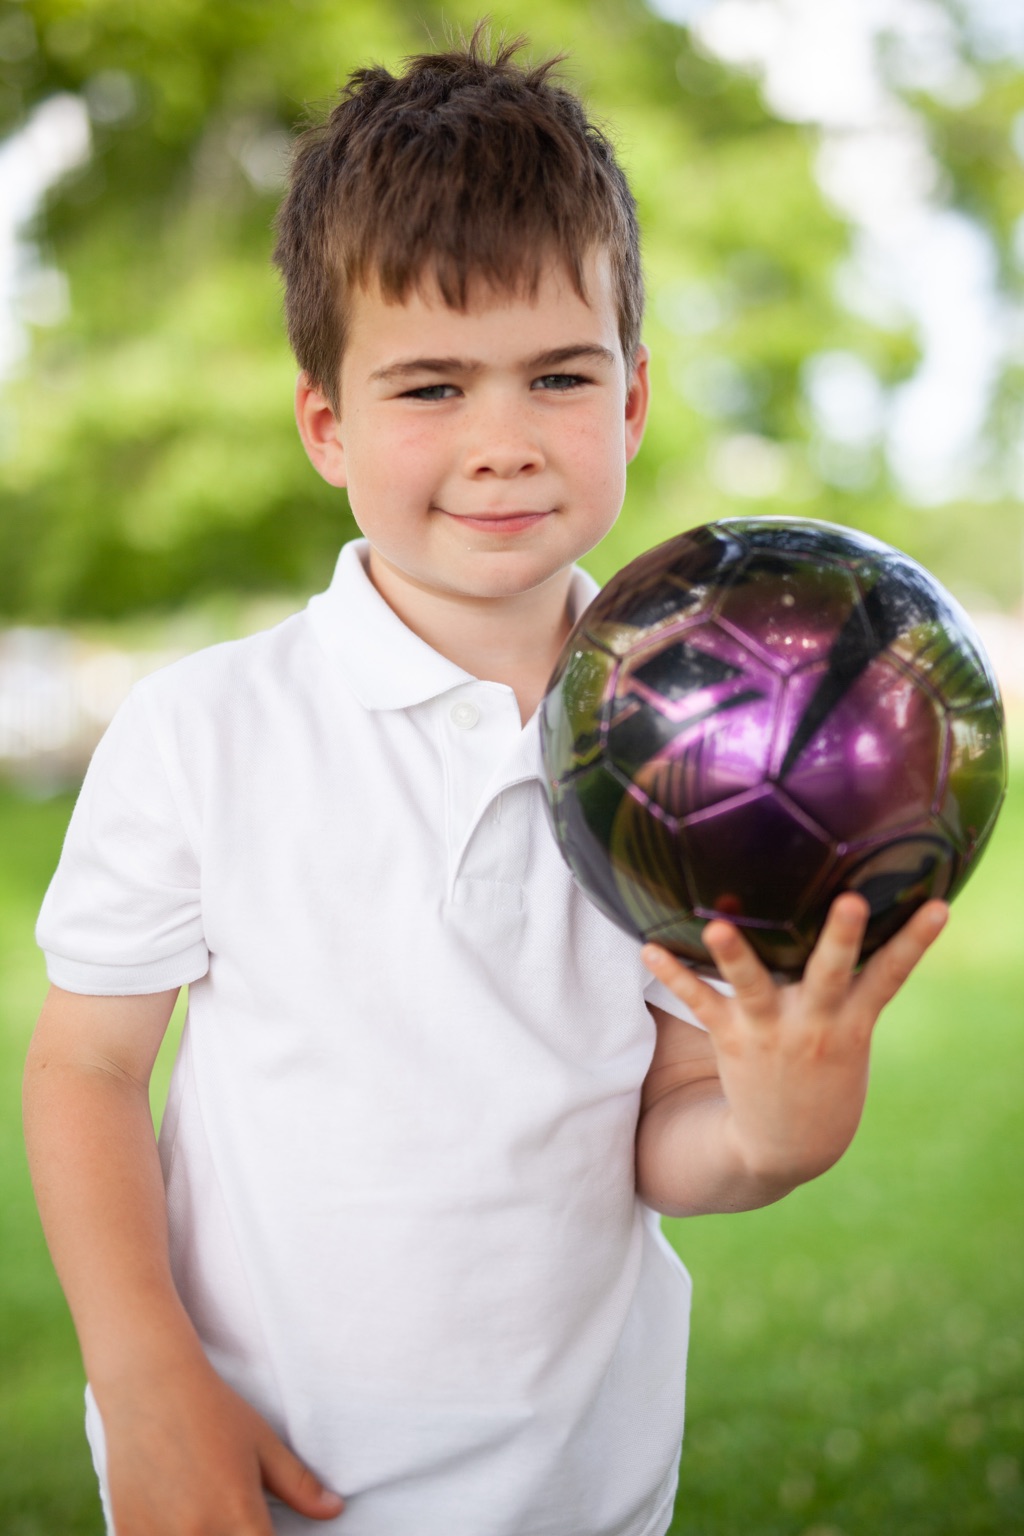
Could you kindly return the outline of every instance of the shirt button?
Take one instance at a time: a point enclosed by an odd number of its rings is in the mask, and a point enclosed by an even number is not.
[[[478,723],[481,713],[475,704],[465,701],[453,705],[450,711],[450,718],[457,727],[468,730],[473,728]]]

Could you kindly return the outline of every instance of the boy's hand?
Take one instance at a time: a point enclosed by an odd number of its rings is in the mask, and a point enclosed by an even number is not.
[[[699,1105],[709,1130],[708,1111],[713,1094],[708,1080],[717,1068],[720,1142],[717,1157],[724,1192],[731,1171],[740,1205],[767,1203],[829,1168],[849,1145],[859,1121],[867,1088],[869,1050],[873,1029],[882,1008],[893,998],[944,925],[949,911],[941,901],[929,901],[855,974],[869,912],[865,899],[848,892],[835,901],[800,983],[777,986],[738,930],[721,920],[710,923],[702,936],[723,978],[735,989],[732,997],[722,995],[658,945],[646,945],[642,955],[649,969],[689,1006],[708,1032],[715,1057],[699,1081],[692,1048],[680,1054],[682,1090],[671,1108],[673,1064],[669,1052],[651,1082],[650,1107],[661,1110],[648,1136],[660,1145],[644,1148],[646,1162],[655,1164],[655,1186],[671,1187],[662,1165],[666,1156],[679,1162],[687,1138],[675,1124],[688,1105]],[[727,1198],[704,1208],[730,1209]],[[708,1187],[715,1184],[716,1170],[709,1170]]]
[[[266,1496],[267,1492],[313,1521],[338,1517],[344,1506],[282,1442],[267,1422],[217,1375],[203,1358],[142,1371],[128,1383],[108,1387],[100,1404],[107,1446],[107,1474],[117,1536],[274,1536]]]

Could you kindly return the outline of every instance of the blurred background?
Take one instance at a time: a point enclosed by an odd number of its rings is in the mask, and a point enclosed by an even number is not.
[[[351,69],[370,60],[392,65],[478,19],[478,5],[406,0],[0,0],[0,1531],[5,1536],[98,1536],[100,1524],[80,1428],[81,1368],[31,1204],[18,1126],[17,1077],[45,982],[31,929],[83,768],[102,729],[135,678],[181,653],[273,623],[327,583],[340,543],[356,532],[344,500],[309,468],[291,421],[292,361],[285,340],[270,232],[294,128],[327,106]],[[614,138],[638,196],[645,235],[654,407],[621,520],[586,563],[599,579],[681,528],[733,513],[791,513],[851,524],[897,544],[932,569],[971,612],[992,654],[1018,741],[1024,696],[1024,5],[1008,0],[521,0],[489,8],[495,27],[529,35],[533,56],[568,51],[565,71]],[[1024,1530],[1024,1265],[1020,1096],[1024,827],[1013,790],[990,853],[958,905],[950,935],[882,1031],[865,1129],[838,1169],[769,1212],[667,1225],[697,1284],[688,1440],[675,1528],[692,1536],[959,1536]]]

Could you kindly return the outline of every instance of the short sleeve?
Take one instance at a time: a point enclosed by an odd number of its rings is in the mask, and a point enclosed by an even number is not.
[[[158,992],[189,983],[206,973],[210,961],[203,930],[198,854],[189,835],[145,707],[136,689],[121,707],[96,750],[72,816],[57,869],[43,902],[36,930],[36,940],[45,953],[50,981],[68,991],[93,995],[128,995]]]

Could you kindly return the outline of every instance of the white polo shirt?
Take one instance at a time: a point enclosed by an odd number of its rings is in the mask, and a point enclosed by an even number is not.
[[[638,944],[619,931],[574,886],[544,819],[537,717],[522,728],[512,689],[471,677],[409,632],[369,582],[362,540],[344,547],[331,588],[275,630],[199,653],[139,683],[95,752],[37,928],[53,983],[77,993],[140,994],[190,984],[188,1019],[161,1135],[175,1280],[213,1363],[349,1504],[340,1520],[317,1528],[343,1536],[649,1536],[670,1524],[682,1428],[689,1278],[635,1192],[633,1149],[639,1098],[655,1039],[646,999],[686,1012],[642,967]],[[275,1530],[297,1536],[311,1525],[275,1507]],[[579,612],[597,588],[577,570],[572,601]]]

